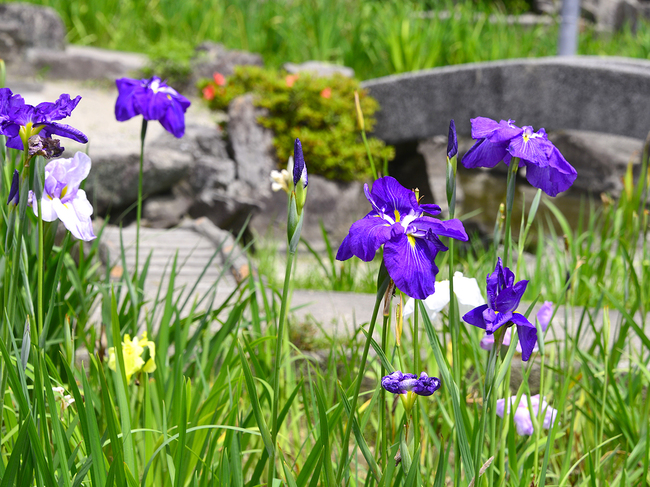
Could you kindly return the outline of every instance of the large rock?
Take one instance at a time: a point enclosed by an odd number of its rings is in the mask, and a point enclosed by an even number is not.
[[[217,72],[225,76],[233,74],[234,68],[240,65],[246,65],[263,66],[264,64],[261,55],[244,51],[232,50],[226,50],[223,45],[211,42],[204,42],[196,48],[196,56],[191,60],[192,77],[191,81],[192,85],[202,78],[212,78],[213,74]]]
[[[566,130],[549,134],[550,139],[570,163],[577,169],[578,176],[572,188],[597,194],[603,192],[608,192],[616,196],[620,195],[623,189],[622,180],[630,162],[640,167],[643,148],[643,141],[635,138],[583,131]]]
[[[104,214],[109,211],[114,215],[118,212],[125,209],[137,200],[139,167],[139,153],[124,154],[119,152],[103,152],[92,155],[93,167],[87,179],[86,189],[97,213]],[[152,147],[148,144],[143,165],[143,194],[149,196],[170,191],[173,186],[186,176],[190,169],[193,161],[191,155],[183,152],[166,149]]]
[[[55,50],[64,50],[66,31],[62,20],[55,10],[49,7],[43,7],[25,3],[0,3],[0,56],[9,63],[20,61],[28,48],[45,48]]]
[[[628,24],[633,32],[637,31],[640,20],[650,21],[650,5],[647,1],[631,0],[621,0],[617,3],[617,7],[613,16],[613,25],[616,30],[620,30]]]
[[[139,72],[147,65],[147,57],[141,54],[107,50],[83,46],[70,46],[63,50],[56,50],[49,48],[36,48],[28,49],[21,64],[13,67],[13,72],[17,75],[28,76],[46,72],[48,79],[87,80],[103,79],[112,81],[122,77],[139,77]]]
[[[349,78],[353,78],[355,73],[352,68],[341,65],[333,64],[320,61],[308,61],[300,64],[286,63],[282,66],[286,71],[293,74],[302,72],[306,72],[318,77],[333,77],[336,73]]]
[[[302,236],[319,250],[323,250],[323,240],[320,225],[322,221],[332,245],[336,247],[347,234],[352,223],[366,215],[371,210],[370,205],[364,195],[362,182],[340,182],[329,180],[317,175],[310,175],[307,198],[305,209],[305,219],[302,230]],[[287,202],[287,194],[283,191],[277,191],[266,202],[264,211],[256,214],[251,221],[251,227],[259,234],[266,235],[270,234],[277,239],[286,240]]]
[[[271,191],[269,181],[270,174],[277,166],[275,160],[275,150],[273,146],[273,135],[272,131],[261,126],[257,121],[259,117],[267,115],[266,110],[255,107],[253,102],[254,98],[252,94],[248,94],[236,98],[230,103],[228,111],[229,118],[228,125],[228,133],[233,152],[234,159],[236,163],[236,176],[238,180],[244,183],[260,197],[270,196]]]

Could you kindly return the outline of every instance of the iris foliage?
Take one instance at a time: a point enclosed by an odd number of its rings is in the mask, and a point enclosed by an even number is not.
[[[371,323],[355,323],[352,337],[325,337],[321,353],[306,353],[287,339],[300,323],[289,314],[292,269],[304,214],[309,211],[307,172],[310,162],[295,142],[292,184],[287,184],[289,219],[287,266],[282,288],[267,284],[262,275],[251,273],[225,298],[216,299],[219,280],[201,297],[174,284],[181,265],[175,258],[167,267],[165,282],[154,299],[145,303],[143,292],[150,256],[136,274],[125,265],[119,278],[101,269],[97,256],[101,233],[91,243],[49,240],[42,225],[28,209],[24,190],[16,205],[11,191],[14,169],[21,169],[22,154],[0,143],[1,175],[0,207],[0,238],[0,305],[5,315],[0,323],[0,396],[4,403],[0,419],[0,485],[126,486],[388,485],[468,485],[478,473],[473,485],[647,485],[650,465],[650,373],[650,342],[645,331],[649,295],[645,285],[650,259],[646,241],[647,157],[636,181],[630,168],[621,200],[600,208],[574,229],[540,192],[520,223],[519,237],[507,238],[511,256],[502,263],[520,279],[530,280],[517,312],[534,321],[533,304],[542,294],[556,305],[544,338],[526,363],[517,355],[514,327],[509,348],[492,347],[490,355],[479,346],[484,332],[461,322],[453,279],[449,284],[450,306],[432,322],[423,306],[415,306],[413,316],[403,321],[403,296],[389,282],[396,268],[380,267],[375,283],[377,300]],[[441,236],[449,250],[437,256],[437,267],[475,276],[481,285],[494,270],[500,247],[460,252],[458,243]],[[542,204],[550,207],[562,232],[538,239],[537,263],[529,267],[524,258],[525,243]],[[38,193],[46,163],[36,156],[22,183]],[[497,215],[496,243],[507,228]],[[448,177],[455,177],[454,154],[450,153]],[[389,375],[395,382],[384,391],[380,381]],[[332,282],[340,282],[332,253]]]

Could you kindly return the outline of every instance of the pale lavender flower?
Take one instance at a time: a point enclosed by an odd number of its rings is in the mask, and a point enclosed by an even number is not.
[[[535,432],[528,405],[528,399],[526,395],[522,395],[519,403],[514,413],[514,421],[518,435],[531,435]],[[557,415],[557,410],[549,406],[544,397],[540,402],[539,394],[530,397],[532,407],[532,411],[535,417],[537,417],[541,406],[543,416],[542,427],[548,429],[553,425]],[[506,399],[498,399],[496,406],[496,414],[500,417],[504,417],[506,406]],[[517,396],[511,396],[507,401],[507,410],[509,413],[515,402]]]
[[[60,219],[68,230],[77,238],[81,240],[89,241],[95,239],[91,218],[93,209],[86,196],[85,190],[78,189],[82,181],[88,176],[91,166],[91,160],[87,155],[78,151],[71,159],[56,159],[49,162],[45,167],[45,182],[43,194],[41,201],[42,216],[43,220],[49,222]],[[29,191],[29,202],[35,214],[38,215],[38,208],[33,191]]]

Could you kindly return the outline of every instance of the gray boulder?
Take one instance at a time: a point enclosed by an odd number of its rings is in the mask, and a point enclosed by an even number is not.
[[[139,77],[138,73],[147,64],[147,57],[140,54],[114,51],[82,46],[70,46],[63,50],[57,50],[49,48],[32,48],[25,51],[24,62],[13,70],[16,74],[24,76],[35,75],[46,71],[48,79],[85,80],[103,79],[112,81],[122,77]]]
[[[228,112],[229,117],[228,126],[228,133],[233,152],[233,156],[236,163],[236,176],[238,180],[245,184],[259,196],[268,197],[271,192],[269,180],[271,171],[277,168],[275,157],[275,150],[273,146],[273,134],[271,130],[265,128],[258,124],[258,118],[268,114],[265,110],[254,106],[252,93],[235,98],[230,104]]]
[[[282,66],[286,71],[293,74],[301,72],[307,72],[317,77],[333,77],[336,73],[349,78],[353,78],[355,73],[353,69],[349,67],[318,61],[308,61],[300,64],[286,63]]]
[[[613,15],[613,25],[616,30],[619,30],[629,24],[633,32],[637,31],[639,20],[650,21],[650,5],[647,1],[631,0],[621,0],[617,3],[617,7]]]
[[[170,195],[163,195],[147,198],[143,205],[143,225],[154,228],[170,228],[179,225],[183,218],[187,214],[192,202],[190,198],[184,195],[172,194]]]
[[[93,167],[87,179],[86,186],[90,201],[94,203],[95,213],[104,214],[109,210],[115,215],[117,211],[125,209],[137,200],[139,165],[139,154],[103,151],[93,155]],[[183,152],[166,149],[156,148],[148,146],[145,152],[145,157],[143,165],[143,195],[150,196],[167,192],[180,180],[184,178],[191,167],[193,162],[191,155]]]
[[[622,180],[629,163],[634,163],[639,169],[643,148],[643,141],[636,138],[584,131],[566,130],[549,134],[549,138],[556,146],[568,161],[577,169],[578,176],[572,188],[595,193],[608,192],[619,197],[623,188]]]
[[[307,199],[305,207],[305,219],[302,230],[302,236],[320,251],[324,249],[320,223],[322,222],[333,246],[337,246],[347,234],[352,223],[366,215],[371,209],[363,191],[363,183],[357,182],[341,182],[329,180],[317,175],[310,175]],[[286,239],[287,204],[287,194],[283,191],[277,191],[268,199],[263,212],[256,213],[252,219],[250,225],[258,234],[269,235],[281,241]]]
[[[63,50],[65,46],[66,29],[58,13],[50,7],[43,7],[25,3],[0,3],[0,51],[2,58],[9,63],[19,62],[28,48],[45,48],[53,50]]]

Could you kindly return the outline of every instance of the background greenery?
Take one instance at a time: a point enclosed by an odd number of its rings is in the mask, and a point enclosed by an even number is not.
[[[192,54],[194,46],[206,40],[221,42],[229,48],[259,52],[268,66],[277,67],[288,61],[300,62],[312,59],[341,63],[355,69],[357,77],[363,79],[444,65],[509,58],[555,55],[558,25],[521,26],[508,23],[506,14],[523,12],[529,7],[528,0],[506,0],[502,2],[378,0],[272,0],[257,2],[246,0],[157,0],[146,2],[135,0],[35,0],[32,2],[53,7],[61,14],[69,31],[68,39],[71,43],[147,53],[153,58],[183,66]],[[598,33],[594,27],[584,26],[580,36],[579,54],[624,56],[646,58],[650,57],[650,29],[643,23],[636,36],[626,29],[616,34]]]

